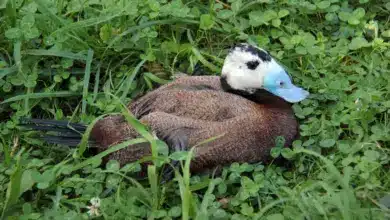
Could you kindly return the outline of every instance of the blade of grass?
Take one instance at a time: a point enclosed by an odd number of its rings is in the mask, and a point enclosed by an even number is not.
[[[101,23],[107,22],[123,14],[122,12],[118,12],[113,15],[109,15],[98,17],[96,17],[84,20],[81,20],[77,22],[71,23],[53,32],[52,35],[58,34],[62,34],[70,31],[88,27],[97,25]]]
[[[95,77],[95,81],[93,93],[93,102],[95,102],[96,98],[97,98],[99,86],[100,78],[100,73],[101,69],[100,64],[97,69]]]
[[[126,97],[130,90],[130,89],[135,77],[142,66],[146,61],[147,60],[143,60],[145,59],[141,60],[135,68],[130,76],[128,77],[127,78],[124,83],[125,85],[123,92],[120,99],[121,99],[122,102]]]
[[[210,181],[209,186],[203,198],[202,202],[200,206],[200,210],[198,211],[195,219],[200,219],[198,220],[204,219],[204,216],[208,216],[208,211],[207,209],[209,206],[210,205],[209,202],[213,202],[214,201],[210,201],[209,197],[211,196],[213,191],[214,191],[215,186],[215,182],[214,181]]]
[[[28,96],[24,99],[24,114],[27,114],[29,111],[29,100]],[[27,89],[26,95],[27,95],[31,94],[32,92],[32,88],[27,88],[26,91]]]
[[[148,169],[148,175],[149,183],[151,188],[152,198],[152,213],[155,211],[157,211],[159,207],[159,189],[156,170],[156,166],[154,165],[149,165],[147,169]]]
[[[54,56],[61,57],[78,60],[86,60],[87,58],[85,55],[77,54],[71,52],[65,51],[46,50],[42,49],[30,49],[32,50],[27,50],[23,51],[23,54],[41,56]]]
[[[180,193],[182,201],[182,219],[189,219],[190,215],[191,208],[193,208],[194,200],[190,188],[190,163],[193,156],[193,152],[195,148],[193,146],[189,152],[185,161],[184,167],[183,170],[183,176],[179,175],[178,171],[176,170],[175,172],[179,182]]]
[[[22,100],[26,98],[33,99],[45,98],[64,97],[78,96],[82,94],[75,92],[63,91],[59,91],[57,92],[49,92],[37,93],[33,93],[15,96],[5,100],[2,102],[0,104],[4,104],[8,103]]]
[[[127,147],[131,145],[147,142],[147,140],[143,138],[137,138],[127,141],[125,141],[119,144],[111,146],[106,150],[96,155],[85,160],[80,163],[73,166],[70,170],[70,172],[73,172],[83,168],[88,165],[93,164],[93,162],[97,160],[101,160],[104,157],[112,153]]]
[[[2,137],[4,136],[0,136],[1,142],[0,144],[3,146],[4,160],[5,165],[8,166],[10,165],[11,161],[11,150],[9,146],[6,142],[4,138]]]
[[[77,150],[78,151],[78,155],[80,158],[85,151],[87,147],[88,142],[90,134],[91,130],[92,132],[93,127],[96,123],[99,120],[109,115],[114,115],[114,113],[110,113],[112,114],[105,114],[101,115],[93,120],[87,127],[83,135]]]
[[[276,200],[267,204],[267,205],[263,207],[259,213],[256,213],[255,217],[252,219],[262,219],[261,217],[269,210],[279,204],[280,204],[290,201],[291,199],[282,198],[277,200]]]
[[[144,75],[149,79],[157,83],[161,84],[165,84],[170,82],[170,80],[168,80],[162,79],[158,77],[152,73],[149,72],[146,72],[142,74]]]
[[[83,91],[82,108],[82,114],[85,114],[86,112],[87,100],[89,84],[91,70],[91,66],[94,52],[92,51],[94,50],[89,49],[86,61],[86,65],[84,78],[83,87]]]
[[[17,41],[14,45],[13,56],[15,61],[15,65],[17,66],[19,73],[21,70],[22,65],[21,58],[21,41]]]
[[[5,68],[0,70],[0,79],[1,79],[6,76],[10,74],[16,73],[18,71],[18,67],[16,65],[8,68]]]
[[[2,214],[1,219],[4,219],[6,211],[13,205],[18,201],[20,195],[21,183],[22,175],[23,171],[22,164],[21,160],[22,160],[21,156],[26,148],[22,148],[18,153],[16,156],[16,165],[10,177],[10,181],[8,184],[6,195],[6,199]]]
[[[16,8],[17,10],[16,1],[10,0],[9,0],[4,3],[2,3],[6,5],[6,14],[9,19],[11,21],[11,25],[13,28],[16,24],[17,14]]]
[[[182,219],[184,220],[188,220],[189,218],[190,197],[190,193],[186,186],[184,179],[179,173],[178,171],[175,171],[175,175],[178,182],[180,195],[181,196],[182,206]]]

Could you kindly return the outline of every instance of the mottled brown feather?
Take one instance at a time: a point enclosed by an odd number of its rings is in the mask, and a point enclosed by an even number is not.
[[[159,138],[172,136],[175,138],[173,131],[179,131],[180,135],[185,137],[189,144],[187,149],[209,138],[221,135],[223,136],[209,143],[198,146],[195,150],[195,157],[191,164],[191,172],[197,172],[212,168],[229,164],[233,162],[268,162],[270,149],[275,145],[275,137],[282,136],[286,139],[286,146],[290,146],[298,132],[298,125],[290,105],[275,97],[275,102],[260,104],[240,96],[222,91],[218,76],[195,76],[193,77],[181,77],[172,82],[157,89],[134,101],[128,106],[134,115],[143,123],[151,127],[152,131],[156,133]],[[94,126],[91,135],[101,151],[113,145],[138,136],[134,129],[126,122],[122,116],[110,116],[101,120]],[[131,146],[109,155],[106,159],[116,159],[123,165],[151,154],[149,144],[140,144],[135,146]]]

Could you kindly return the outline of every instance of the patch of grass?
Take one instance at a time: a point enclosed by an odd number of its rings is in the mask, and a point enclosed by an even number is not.
[[[0,3],[0,207],[3,219],[86,219],[90,217],[110,219],[255,219],[277,220],[290,219],[385,219],[390,217],[390,177],[389,172],[390,110],[390,4],[385,0],[364,0],[260,1],[238,0],[217,1],[151,0],[114,1],[42,0],[8,1]],[[293,106],[300,121],[301,138],[294,142],[291,149],[282,149],[277,146],[271,152],[272,156],[285,158],[285,164],[234,164],[224,168],[221,176],[191,176],[188,170],[190,154],[182,152],[168,155],[163,143],[155,140],[131,114],[123,109],[123,104],[167,81],[177,72],[193,73],[218,74],[228,47],[239,41],[254,43],[268,50],[289,70],[295,82],[311,92],[310,98]],[[130,124],[138,129],[143,138],[131,140],[130,143],[152,142],[154,165],[148,167],[147,180],[135,180],[129,175],[140,170],[139,161],[121,168],[116,160],[101,166],[101,157],[126,146],[120,144],[103,153],[85,158],[86,142],[77,150],[48,145],[30,137],[29,133],[19,131],[17,127],[19,119],[26,116],[61,119],[90,123],[102,116],[116,112],[123,113]],[[180,160],[185,168],[183,174],[176,173],[176,180],[167,184],[159,184],[160,166],[170,159]]]

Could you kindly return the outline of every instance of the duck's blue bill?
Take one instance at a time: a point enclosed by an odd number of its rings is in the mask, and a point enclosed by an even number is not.
[[[299,102],[305,99],[309,96],[309,92],[301,88],[294,85],[291,80],[286,71],[282,70],[278,70],[270,72],[264,77],[264,87],[265,89],[273,94],[282,98],[288,102],[293,103]]]
[[[303,89],[292,84],[290,84],[290,85],[279,88],[274,89],[271,91],[270,92],[277,96],[278,96],[289,102],[294,103],[299,102],[307,98],[309,94],[309,92]]]

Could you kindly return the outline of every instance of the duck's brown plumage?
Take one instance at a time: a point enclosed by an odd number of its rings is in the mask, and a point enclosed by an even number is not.
[[[282,135],[286,140],[285,144],[289,146],[298,133],[298,125],[290,104],[277,97],[273,97],[265,103],[257,103],[244,97],[223,91],[219,76],[192,76],[190,77],[182,77],[149,93],[133,102],[128,106],[132,113],[143,123],[149,126],[157,136],[172,145],[181,145],[189,148],[209,138],[224,135],[215,140],[196,147],[194,159],[191,163],[191,171],[196,172],[236,162],[253,162],[268,161],[270,149],[275,146],[275,138]],[[108,147],[138,136],[136,131],[130,126],[122,116],[109,116],[97,122],[91,133],[91,137],[95,142],[100,151],[104,151]],[[106,159],[115,159],[120,161],[121,165],[138,160],[142,157],[150,154],[150,144],[140,144],[135,146],[131,146],[109,155]]]

